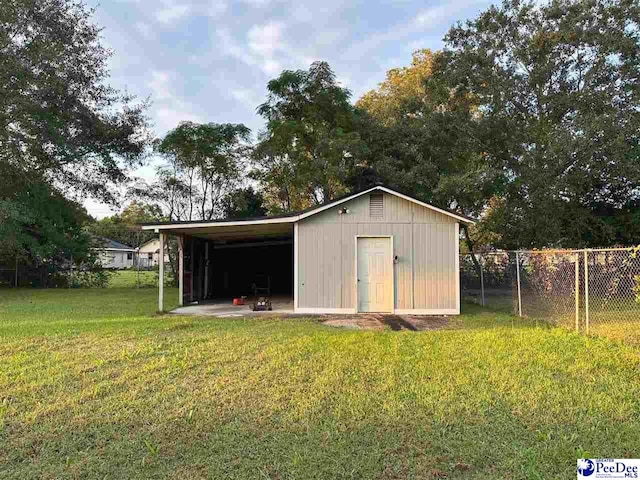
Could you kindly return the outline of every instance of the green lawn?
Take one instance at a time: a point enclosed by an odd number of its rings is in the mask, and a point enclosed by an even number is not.
[[[137,287],[146,288],[150,287],[157,288],[158,282],[158,272],[154,270],[148,271],[124,270],[110,272],[108,288],[135,288]],[[165,285],[168,285],[172,281],[171,273],[167,272],[165,274]]]
[[[156,290],[109,289],[96,290],[0,291],[0,479],[55,478],[196,478],[277,479],[333,478],[392,479],[419,478],[538,479],[575,478],[576,457],[637,457],[640,447],[640,357],[637,349],[601,339],[586,338],[560,329],[536,328],[507,315],[466,306],[460,329],[422,332],[370,332],[334,329],[309,320],[187,318],[155,315]],[[174,289],[167,291],[167,304],[177,297]]]

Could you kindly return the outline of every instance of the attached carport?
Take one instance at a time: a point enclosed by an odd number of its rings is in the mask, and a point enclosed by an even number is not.
[[[177,262],[179,293],[179,305],[231,302],[232,298],[267,294],[282,303],[290,303],[293,310],[294,282],[294,223],[297,218],[284,216],[249,220],[204,222],[177,222],[143,225],[143,230],[152,230],[159,234],[160,251],[163,251],[170,235],[177,239]],[[163,282],[159,282],[158,310],[163,311],[164,286]],[[159,278],[164,279],[165,266],[162,257],[159,263]]]

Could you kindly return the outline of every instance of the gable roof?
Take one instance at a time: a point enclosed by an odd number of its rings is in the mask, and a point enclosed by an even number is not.
[[[356,193],[352,193],[317,206],[314,206],[304,210],[276,216],[257,217],[242,219],[225,219],[209,221],[189,221],[163,222],[144,224],[140,227],[144,230],[155,230],[168,229],[172,227],[179,226],[189,228],[197,228],[221,226],[250,225],[276,223],[294,223],[346,202],[350,201],[363,195],[376,191],[382,191],[453,218],[460,222],[467,224],[474,224],[475,220],[454,212],[428,204],[408,195],[403,194],[388,187],[382,185],[378,185]]]
[[[366,194],[375,191],[382,191],[419,205],[426,208],[433,210],[445,215],[452,217],[461,222],[469,224],[475,223],[475,221],[469,218],[448,210],[436,207],[408,195],[403,194],[388,187],[382,185],[378,185],[368,189],[332,201],[322,205],[311,208],[298,214],[300,220],[316,214],[328,209],[349,201]]]
[[[120,250],[135,251],[134,248],[111,239],[104,237],[97,237],[95,242],[99,245],[98,248],[106,250]]]

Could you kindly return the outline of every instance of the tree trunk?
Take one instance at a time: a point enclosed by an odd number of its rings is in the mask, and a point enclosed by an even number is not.
[[[471,257],[479,279],[481,275],[481,266],[475,254],[474,249],[474,243],[470,236],[467,224],[461,224],[464,234],[466,244],[471,256]]]

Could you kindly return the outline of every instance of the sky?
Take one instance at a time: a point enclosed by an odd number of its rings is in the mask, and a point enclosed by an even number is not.
[[[95,21],[103,27],[103,44],[115,51],[109,62],[111,85],[143,99],[150,99],[149,115],[155,136],[161,137],[181,121],[228,123],[242,123],[251,128],[255,137],[264,122],[256,113],[256,107],[265,100],[267,83],[285,69],[307,69],[314,60],[328,61],[340,82],[352,92],[353,101],[382,81],[388,69],[409,65],[412,51],[423,48],[440,49],[443,45],[442,38],[452,24],[474,17],[491,4],[487,0],[425,1],[414,0],[362,1],[315,0],[103,0],[96,8]],[[115,212],[107,206],[88,200],[84,202],[90,214],[100,219]],[[154,161],[133,174],[147,180],[153,179]]]

